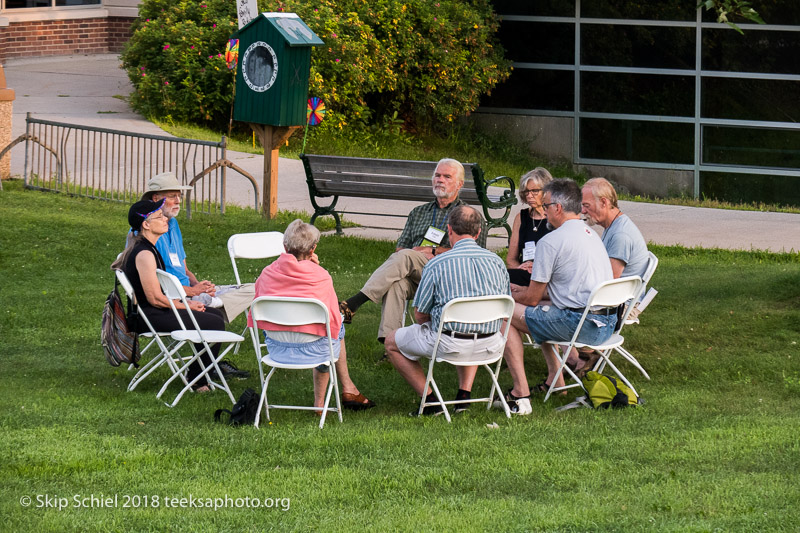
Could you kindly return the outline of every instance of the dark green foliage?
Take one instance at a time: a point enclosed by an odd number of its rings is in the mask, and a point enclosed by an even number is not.
[[[488,0],[465,3],[454,0],[403,2],[399,0],[350,0],[309,3],[297,0],[259,2],[259,11],[296,12],[326,43],[313,51],[309,95],[322,97],[330,111],[322,127],[340,129],[349,123],[391,125],[393,119],[408,127],[427,128],[468,114],[477,107],[480,96],[508,77],[509,64],[495,38],[497,22]],[[212,0],[200,3],[183,0],[147,0],[140,5],[140,15],[122,58],[135,89],[131,104],[145,115],[171,120],[212,124],[225,130],[233,96],[233,75],[225,66],[223,56],[227,39],[237,28],[234,3]]]

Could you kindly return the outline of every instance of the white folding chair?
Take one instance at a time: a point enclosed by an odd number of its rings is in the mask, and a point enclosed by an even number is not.
[[[250,329],[256,355],[259,362],[259,372],[262,385],[261,399],[255,421],[255,427],[259,426],[262,404],[268,421],[270,419],[269,408],[323,411],[318,428],[323,428],[328,411],[337,412],[339,420],[342,423],[342,413],[335,362],[339,359],[335,357],[331,339],[330,319],[328,310],[324,303],[316,299],[293,297],[263,296],[255,299],[251,307],[251,312],[254,326]],[[270,379],[278,368],[289,369],[310,369],[320,366],[320,363],[284,363],[273,360],[268,353],[262,354],[262,349],[266,350],[265,343],[260,340],[258,321],[264,321],[287,326],[293,326],[324,323],[330,352],[330,360],[322,363],[330,368],[330,376],[323,408],[311,406],[269,405],[267,391]],[[336,399],[336,408],[329,407],[332,391]],[[262,365],[271,367],[265,379]]]
[[[283,241],[283,233],[275,231],[271,232],[259,232],[234,234],[228,239],[227,246],[233,269],[237,286],[242,284],[238,270],[236,259],[266,259],[278,256],[285,252]],[[247,329],[246,326],[241,335],[244,336]],[[238,353],[238,345],[233,352]]]
[[[611,312],[615,312],[615,308],[626,303],[626,308],[622,318],[623,324],[631,310],[633,301],[640,295],[642,280],[637,276],[630,276],[604,282],[595,288],[592,292],[579,322],[573,335],[562,355],[557,354],[560,364],[543,401],[547,401],[552,393],[574,387],[579,387],[583,389],[583,384],[577,376],[567,365],[567,359],[572,348],[581,348],[586,347],[597,351],[601,356],[594,368],[609,366],[635,393],[634,388],[627,379],[611,361],[608,356],[611,351],[623,344],[624,339],[618,332],[614,333],[603,344],[593,345],[578,342],[577,339],[591,309],[606,308]],[[576,382],[567,384],[565,375],[565,385],[561,387],[556,387],[556,382],[564,371]],[[542,349],[551,349],[553,344],[565,344],[565,339],[555,339],[542,342]]]
[[[148,350],[155,346],[159,349],[159,353],[152,357],[145,365],[141,366],[128,385],[127,391],[133,391],[138,384],[150,375],[157,368],[166,363],[173,374],[177,373],[181,359],[173,359],[171,350],[177,343],[171,339],[171,332],[160,332],[155,329],[142,308],[137,305],[134,291],[132,285],[123,271],[115,269],[115,274],[128,299],[132,304],[137,306],[137,312],[150,331],[139,334],[139,338],[150,339],[140,351],[142,358]],[[170,339],[168,344],[164,344],[164,339]],[[185,376],[181,375],[182,380],[186,383]],[[128,369],[135,368],[132,363]]]
[[[237,286],[242,284],[237,266],[236,259],[264,259],[277,256],[285,252],[283,241],[283,233],[274,231],[272,232],[262,232],[234,234],[228,239],[227,246],[233,269]]]
[[[643,294],[647,288],[647,286],[655,271],[658,264],[658,258],[650,251],[648,265],[642,277],[642,284],[639,295],[634,301],[631,309],[623,323],[623,325],[639,324],[638,316],[657,293],[657,290],[651,288],[646,295]],[[650,376],[634,356],[621,345],[613,349],[632,365],[641,372],[646,379],[650,381]],[[598,361],[597,370],[602,372],[606,364],[607,358]],[[638,304],[638,313],[637,310],[637,302]],[[632,318],[635,313],[635,318]],[[608,356],[612,355],[609,352]]]
[[[172,358],[187,342],[191,348],[193,355],[166,381],[157,395],[159,399],[172,382],[179,376],[184,380],[185,384],[172,403],[166,403],[170,407],[174,407],[183,395],[187,391],[204,376],[208,377],[211,388],[221,388],[227,393],[233,405],[235,400],[222,372],[218,366],[218,362],[235,346],[245,339],[241,336],[224,330],[204,330],[199,326],[193,313],[189,307],[185,292],[178,278],[173,275],[162,270],[156,269],[158,280],[182,329],[170,332],[171,338],[176,341],[176,345],[170,349],[168,356]],[[187,384],[184,374],[189,367],[196,360],[203,370]],[[184,307],[191,321],[190,328],[185,324],[175,306],[174,300],[180,300]],[[218,356],[214,357],[210,344],[221,344]],[[212,381],[208,375],[213,368],[220,383]],[[207,367],[200,357],[204,354],[208,354],[211,364]],[[198,350],[194,344],[202,344],[202,349]]]
[[[648,264],[645,271],[642,276],[642,286],[641,290],[642,294],[637,298],[638,302],[638,306],[635,306],[625,323],[627,325],[640,323],[639,322],[638,316],[657,293],[655,289],[651,288],[644,294],[657,267],[659,260],[652,252],[648,252],[649,257]]]
[[[503,351],[510,327],[510,319],[513,315],[514,301],[509,295],[491,295],[487,296],[455,298],[447,303],[443,308],[437,335],[429,365],[424,392],[431,386],[438,401],[434,402],[427,402],[425,393],[422,397],[418,414],[422,414],[424,407],[431,405],[440,405],[448,422],[452,421],[446,405],[487,401],[487,410],[492,407],[495,391],[497,391],[507,418],[512,417],[497,380],[503,358]],[[466,324],[480,324],[503,319],[507,320],[503,330],[503,342],[497,353],[487,355],[486,359],[476,360],[458,360],[449,356],[443,357],[437,352],[445,323],[456,322]],[[474,398],[463,400],[444,401],[433,376],[435,362],[445,362],[455,366],[480,366],[486,369],[491,378],[492,386],[488,397]],[[493,371],[489,365],[497,363]]]

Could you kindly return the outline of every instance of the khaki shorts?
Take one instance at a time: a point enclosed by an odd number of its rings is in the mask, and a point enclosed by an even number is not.
[[[452,337],[443,333],[438,350],[438,358],[456,363],[471,362],[480,362],[501,356],[504,346],[504,340],[502,334],[498,332],[488,337],[476,339],[465,339]],[[395,341],[401,353],[409,360],[417,361],[421,358],[430,358],[436,339],[436,331],[431,330],[429,322],[424,324],[416,324],[396,330]]]

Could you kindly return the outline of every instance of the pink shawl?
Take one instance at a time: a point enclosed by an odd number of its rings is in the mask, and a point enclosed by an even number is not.
[[[266,296],[285,296],[311,298],[315,298],[323,302],[328,308],[330,314],[331,332],[333,338],[337,338],[342,321],[337,298],[330,275],[325,269],[309,260],[298,261],[294,256],[288,253],[284,253],[271,264],[265,267],[255,283],[255,297]],[[258,327],[270,331],[295,331],[322,336],[326,335],[324,324],[318,324],[299,326],[285,326],[259,320]],[[248,326],[252,326],[252,318],[248,315]]]

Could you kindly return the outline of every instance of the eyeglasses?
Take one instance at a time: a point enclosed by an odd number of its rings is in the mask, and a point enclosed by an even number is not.
[[[521,192],[522,196],[527,196],[533,194],[533,195],[537,195],[542,192],[542,189],[529,189]]]
[[[545,209],[549,208],[549,206],[556,205],[560,205],[556,202],[551,202],[549,203],[543,203],[542,206]]]
[[[166,198],[172,200],[180,200],[182,199],[182,195],[179,191],[178,193],[170,193],[163,196]]]

